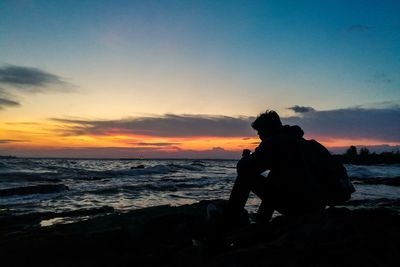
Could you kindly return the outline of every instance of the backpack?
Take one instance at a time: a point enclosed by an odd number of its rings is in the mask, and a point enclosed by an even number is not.
[[[345,168],[342,163],[338,162],[323,145],[314,140],[305,140],[305,145],[303,154],[304,162],[307,166],[308,174],[313,185],[313,190],[316,196],[330,206],[333,206],[342,204],[351,198],[351,194],[356,191],[348,176]]]

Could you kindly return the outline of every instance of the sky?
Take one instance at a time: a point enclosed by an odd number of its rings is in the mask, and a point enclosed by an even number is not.
[[[378,150],[397,150],[400,144],[400,15],[400,1],[310,1],[182,1],[132,1],[72,0],[64,1],[0,0],[0,154],[33,157],[83,157],[218,158],[239,158],[243,148],[255,149],[259,141],[250,124],[258,114],[268,109],[278,111],[284,124],[298,124],[304,129],[306,139],[316,139],[333,151],[346,148],[351,145],[364,146]]]

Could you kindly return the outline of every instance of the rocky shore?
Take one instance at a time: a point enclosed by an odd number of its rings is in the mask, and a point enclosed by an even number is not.
[[[226,227],[209,223],[205,220],[206,208],[209,203],[213,203],[217,206],[225,204],[221,199],[176,207],[159,206],[123,213],[118,213],[107,207],[94,211],[53,214],[39,214],[24,217],[7,215],[0,216],[0,250],[2,266],[185,266],[350,266],[398,266],[400,259],[400,217],[397,211],[391,208],[357,209],[340,208],[328,209],[321,213],[297,217],[278,216],[268,223],[252,223],[247,225]],[[99,214],[86,220],[73,223],[41,227],[43,220],[59,216],[91,216]]]

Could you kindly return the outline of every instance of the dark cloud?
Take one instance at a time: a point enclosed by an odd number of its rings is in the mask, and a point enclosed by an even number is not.
[[[44,71],[37,68],[25,67],[9,65],[0,68],[0,83],[22,87],[28,86],[43,87],[53,84],[62,84],[66,83],[58,76]]]
[[[144,117],[116,120],[85,120],[63,119],[52,119],[65,124],[70,124],[68,128],[63,130],[64,135],[84,135],[88,134],[99,135],[107,134],[115,132],[150,136],[169,137],[186,137],[205,136],[228,137],[244,137],[253,136],[254,132],[250,126],[252,119],[248,117],[238,117],[203,115],[181,115],[165,114],[167,115],[156,117]]]
[[[66,82],[59,76],[44,71],[37,68],[26,67],[10,65],[0,67],[0,82],[3,86],[0,90],[0,109],[4,109],[4,107],[13,107],[20,106],[20,103],[11,96],[12,91],[21,91],[31,93],[50,91],[61,91],[65,92],[70,91],[73,87],[72,85]]]
[[[287,108],[290,110],[292,110],[296,113],[303,113],[315,111],[316,110],[311,107],[301,106],[296,105],[292,107]]]
[[[5,65],[7,66],[0,67],[0,84],[4,86],[0,90],[0,94],[9,94],[16,91],[28,93],[49,92],[69,92],[73,91],[75,86],[63,80],[60,76],[41,70],[42,69],[28,67],[9,65]],[[5,99],[12,100],[6,97]]]
[[[12,96],[6,92],[7,91],[3,88],[0,88],[0,110],[5,108],[6,107],[13,107],[20,106],[20,104],[18,101],[14,100]]]
[[[118,133],[165,137],[199,137],[203,136],[226,137],[239,137],[243,138],[256,136],[250,125],[254,118],[250,117],[239,117],[196,115],[174,115],[169,114],[158,117],[144,117],[116,120],[93,120],[53,119],[63,124],[60,128],[63,135],[104,135]],[[315,110],[290,117],[282,118],[283,123],[299,125],[304,129],[308,138],[347,139],[371,139],[386,142],[400,142],[400,107],[395,105],[387,108],[368,108],[362,107],[321,111]],[[142,146],[151,146],[156,147],[157,145],[143,142]],[[159,143],[160,147],[171,144]]]
[[[348,32],[363,32],[371,30],[373,27],[366,25],[359,24],[356,24],[349,26],[347,29]]]
[[[16,101],[10,99],[2,98],[0,96],[0,110],[6,107],[13,107],[20,106],[20,103]]]
[[[362,138],[378,140],[390,142],[400,142],[400,108],[397,106],[377,109],[369,108],[356,108],[340,109],[324,111],[318,111],[303,113],[302,116],[295,116],[282,119],[284,123],[300,125],[305,131],[308,137],[324,137],[334,139],[358,139]]]

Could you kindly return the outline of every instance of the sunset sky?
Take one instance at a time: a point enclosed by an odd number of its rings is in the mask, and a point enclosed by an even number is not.
[[[172,1],[134,1],[70,0],[66,1],[0,0],[0,155],[10,155],[34,157],[119,157],[239,158],[243,148],[254,149],[259,140],[249,125],[255,116],[267,109],[277,110],[285,124],[298,124],[304,129],[306,138],[314,138],[333,150],[351,145],[368,146],[372,149],[399,149],[400,142],[400,1],[338,1],[248,1]]]

